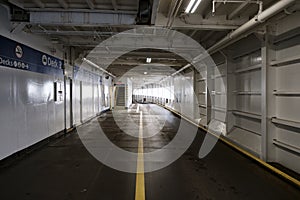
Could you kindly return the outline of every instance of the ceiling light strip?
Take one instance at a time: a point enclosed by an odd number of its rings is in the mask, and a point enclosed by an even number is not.
[[[185,11],[185,13],[189,13],[191,11],[193,4],[194,6],[195,0],[191,0],[188,5]]]
[[[198,0],[191,11],[191,13],[194,13],[198,7],[201,1],[202,0]]]

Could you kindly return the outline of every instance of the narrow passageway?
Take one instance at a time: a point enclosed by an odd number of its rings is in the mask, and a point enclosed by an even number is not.
[[[296,200],[300,199],[300,25],[300,0],[98,0],[0,0],[0,200],[206,200]]]
[[[118,171],[104,165],[93,157],[85,148],[76,131],[32,153],[21,160],[14,162],[10,167],[0,167],[0,185],[1,189],[0,198],[4,200],[15,199],[41,199],[45,200],[62,199],[120,199],[129,200],[136,199],[136,187],[143,187],[145,192],[145,199],[153,200],[180,199],[289,199],[300,199],[300,193],[297,189],[224,144],[220,141],[208,156],[200,160],[197,155],[205,134],[204,132],[199,130],[194,141],[190,147],[179,159],[162,169],[144,174],[144,181],[136,182],[137,174]],[[126,110],[118,110],[110,111],[86,123],[87,126],[93,126],[96,120],[112,143],[118,147],[130,152],[139,152],[139,138],[124,133],[139,127],[141,118],[144,129],[142,134],[151,134],[160,127],[162,129],[154,135],[143,139],[143,149],[144,153],[156,151],[164,147],[172,141],[176,135],[181,119],[158,105],[150,104],[138,104]],[[137,105],[140,110],[137,112]]]

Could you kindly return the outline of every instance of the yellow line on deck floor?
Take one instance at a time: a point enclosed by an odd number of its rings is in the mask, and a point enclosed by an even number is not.
[[[263,166],[267,169],[275,173],[288,181],[296,186],[300,188],[300,181],[293,177],[289,175],[277,168],[259,158],[255,156],[238,146],[231,142],[227,139],[221,136],[221,137],[218,138],[224,143],[240,152],[245,155],[254,160]],[[214,134],[214,133],[210,131],[206,128],[201,125],[198,124],[193,121],[186,116],[176,111],[161,104],[157,104],[159,105],[173,113],[183,118],[187,121],[203,130],[208,133],[216,137],[219,137]]]
[[[140,111],[140,115],[139,134],[138,150],[137,165],[136,181],[135,200],[145,200],[145,189],[144,170],[144,165],[143,146],[143,121],[142,111]]]

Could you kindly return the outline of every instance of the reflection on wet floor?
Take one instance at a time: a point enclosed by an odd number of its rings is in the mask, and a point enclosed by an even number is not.
[[[106,166],[94,158],[83,145],[76,132],[51,143],[10,166],[5,168],[0,168],[0,200],[23,200],[36,199],[51,200],[56,199],[61,200],[85,200],[114,199],[131,200],[135,199],[136,179],[136,174],[121,172]],[[145,173],[145,191],[147,200],[183,200],[207,199],[216,200],[221,199],[227,200],[254,199],[291,200],[300,199],[300,191],[247,158],[220,142],[219,141],[211,153],[203,159],[199,159],[197,155],[203,140],[205,133],[199,130],[190,148],[177,160],[165,168],[153,172]],[[156,135],[144,139],[144,151],[152,152],[170,143],[174,137],[180,123],[180,119],[157,105],[141,105],[146,125],[147,121],[151,131],[151,121],[158,121],[163,123],[163,128]],[[138,152],[138,139],[133,136],[125,134],[117,125],[112,112],[107,112],[93,121],[88,122],[86,128],[88,133],[99,122],[107,137],[117,146],[131,152]],[[130,115],[134,122],[139,122],[139,117],[133,106],[132,110],[121,110],[125,126]]]
[[[145,153],[157,150],[162,148],[170,142],[176,134],[180,120],[176,117],[172,115],[168,115],[168,111],[167,111],[162,108],[155,105],[149,104],[141,105],[138,113],[136,112],[138,104],[137,104],[127,110],[116,110],[112,112],[105,113],[103,116],[98,119],[100,125],[103,129],[106,135],[114,144],[123,149],[132,152],[137,152],[138,144],[138,135],[140,119],[140,112],[144,112],[143,113],[143,121],[144,151]]]

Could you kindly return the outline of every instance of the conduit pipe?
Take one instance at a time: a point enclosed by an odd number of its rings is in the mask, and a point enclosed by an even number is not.
[[[265,10],[244,24],[234,31],[230,33],[224,38],[220,41],[208,49],[208,54],[212,54],[229,45],[232,40],[237,38],[243,34],[244,33],[252,29],[258,25],[264,22],[276,14],[283,10],[288,6],[297,1],[295,0],[281,0]]]
[[[175,76],[176,75],[187,68],[191,66],[191,64],[188,64],[186,65],[177,71],[172,74],[171,76]]]
[[[280,0],[280,1],[273,5],[254,17],[234,31],[230,33],[221,40],[207,50],[208,54],[201,54],[197,56],[193,59],[193,63],[197,62],[203,59],[209,55],[211,55],[222,49],[226,47],[232,43],[246,32],[250,30],[255,28],[255,27],[269,19],[276,14],[283,10],[290,5],[296,2],[298,0]]]
[[[174,12],[175,11],[178,0],[177,0],[174,2],[174,6],[169,10],[168,15],[168,20],[166,26],[167,27],[169,27],[169,24]],[[172,3],[171,4],[172,6]]]
[[[175,11],[175,12],[172,17],[170,24],[169,24],[168,28],[172,28],[174,21],[176,17],[183,2],[183,0],[180,0]]]
[[[103,72],[114,78],[116,78],[116,76],[104,69],[91,61],[85,58],[81,59],[90,65],[96,68],[97,68]]]

